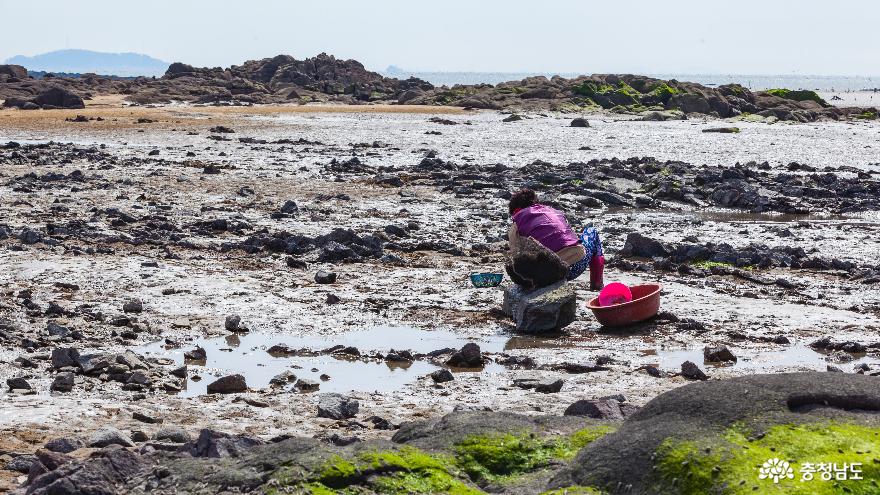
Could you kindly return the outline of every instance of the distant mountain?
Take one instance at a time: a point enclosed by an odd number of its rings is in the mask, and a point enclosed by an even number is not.
[[[21,65],[32,71],[76,73],[94,73],[103,75],[130,76],[158,76],[164,74],[170,63],[141,54],[133,53],[107,53],[75,49],[67,49],[42,54],[31,57],[19,55],[8,59],[5,63]]]

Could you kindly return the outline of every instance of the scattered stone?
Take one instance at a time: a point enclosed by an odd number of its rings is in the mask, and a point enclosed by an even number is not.
[[[455,353],[447,360],[445,364],[452,367],[465,368],[479,368],[483,366],[483,359],[479,345],[472,343],[466,343],[460,350]]]
[[[25,455],[21,455],[13,458],[8,462],[6,464],[3,469],[26,474],[30,471],[33,464],[39,462],[38,458],[34,455],[27,454]]]
[[[320,385],[319,383],[312,380],[306,379],[300,379],[295,383],[295,387],[302,392],[308,392],[315,391],[319,389]]]
[[[247,331],[247,328],[240,325],[241,321],[241,317],[237,315],[231,315],[226,317],[225,322],[225,329],[229,331],[236,332],[240,332]]]
[[[87,445],[90,447],[102,448],[112,445],[119,445],[125,447],[130,447],[134,446],[130,438],[117,429],[112,427],[103,427],[92,434],[87,441]]]
[[[663,378],[667,376],[666,373],[655,366],[651,365],[647,365],[642,369],[649,375],[656,378]]]
[[[624,419],[624,415],[619,401],[611,399],[601,399],[597,400],[579,400],[569,406],[564,413],[565,416],[583,416],[597,419],[616,420]]]
[[[123,308],[123,312],[128,313],[141,313],[143,310],[143,302],[138,299],[130,299],[124,303]]]
[[[737,361],[736,356],[731,352],[727,346],[721,345],[722,346],[710,347],[705,347],[703,351],[704,357],[704,361],[712,363],[735,362]]]
[[[191,441],[191,437],[186,430],[178,426],[168,426],[160,429],[153,435],[152,440],[160,442],[183,443],[187,443]]]
[[[139,411],[135,411],[132,415],[133,419],[144,423],[153,424],[159,424],[163,422],[163,419],[158,417],[147,414]]]
[[[296,258],[292,256],[286,257],[286,265],[290,268],[303,270],[307,269],[308,265],[306,262]]]
[[[52,367],[56,369],[67,367],[79,367],[79,360],[80,356],[78,350],[74,348],[57,348],[52,350],[51,359]]]
[[[443,368],[445,369],[440,369],[435,371],[430,374],[430,376],[435,383],[442,383],[454,380],[454,377],[450,370]]]
[[[275,386],[283,386],[289,383],[295,382],[297,379],[296,375],[289,371],[284,371],[270,379],[270,385]]]
[[[527,378],[525,379],[513,379],[513,385],[525,389],[532,389],[541,393],[556,393],[560,391],[564,383],[564,381],[560,379],[556,380],[543,380]]]
[[[207,385],[207,394],[220,394],[239,393],[247,391],[247,386],[244,375],[239,374],[235,374],[222,377]]]
[[[396,428],[391,422],[386,419],[382,418],[378,416],[372,416],[368,418],[365,421],[372,424],[374,429],[383,430],[391,430]]]
[[[198,361],[202,361],[206,360],[206,350],[198,345],[196,348],[190,351],[185,352],[184,355],[185,359],[189,360]]]
[[[62,372],[57,374],[52,383],[50,387],[50,391],[65,392],[63,393],[69,392],[73,389],[75,382],[75,375],[70,372]]]
[[[15,378],[10,378],[6,380],[7,385],[10,390],[31,390],[32,388],[26,379],[21,377],[17,377]]]
[[[264,444],[261,440],[241,435],[231,435],[204,428],[200,433],[198,439],[193,443],[188,441],[186,450],[194,457],[216,458],[239,457],[252,447]]]
[[[44,446],[45,449],[54,452],[66,454],[77,450],[84,447],[85,443],[82,439],[74,437],[62,437],[49,440]]]
[[[326,418],[339,420],[352,418],[357,415],[359,408],[359,402],[352,398],[335,393],[327,393],[318,395],[319,397],[317,417]]]
[[[337,278],[337,274],[334,272],[330,272],[323,270],[319,270],[315,275],[315,282],[319,284],[331,284],[336,282]]]
[[[690,361],[684,361],[681,366],[681,375],[686,378],[694,380],[705,380],[709,377],[694,363]]]

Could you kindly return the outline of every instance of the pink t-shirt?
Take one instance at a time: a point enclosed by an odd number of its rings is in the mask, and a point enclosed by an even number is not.
[[[557,252],[565,248],[579,244],[580,240],[573,231],[562,213],[548,206],[537,204],[519,211],[513,216],[513,220],[517,227],[517,231],[521,237],[531,237],[553,252]]]

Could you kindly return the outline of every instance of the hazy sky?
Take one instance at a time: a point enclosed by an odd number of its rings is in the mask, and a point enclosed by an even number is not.
[[[327,0],[323,1],[237,0],[0,0],[0,61],[17,54],[32,55],[62,48],[79,48],[115,52],[130,51],[143,53],[168,61],[181,61],[199,66],[225,66],[285,52],[301,59],[324,51],[338,57],[358,59],[371,69],[380,70],[392,64],[411,70],[677,73],[880,75],[880,0],[738,0],[730,3],[707,0],[629,0],[625,2],[580,0],[538,1],[508,0]]]

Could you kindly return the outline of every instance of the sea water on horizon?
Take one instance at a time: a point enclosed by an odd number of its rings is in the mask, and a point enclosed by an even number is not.
[[[763,90],[773,88],[807,89],[825,92],[845,92],[871,90],[880,88],[880,76],[826,76],[804,75],[747,75],[725,74],[647,74],[652,77],[699,83],[709,87],[731,83],[738,83],[752,90]],[[503,82],[520,80],[527,77],[543,75],[549,77],[557,75],[567,78],[578,77],[578,73],[518,73],[496,72],[413,72],[398,69],[381,73],[389,77],[404,78],[412,76],[428,81],[437,86],[461,84],[471,85],[485,83],[494,85]]]

